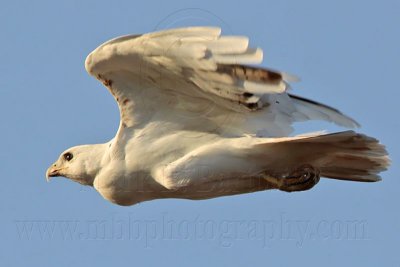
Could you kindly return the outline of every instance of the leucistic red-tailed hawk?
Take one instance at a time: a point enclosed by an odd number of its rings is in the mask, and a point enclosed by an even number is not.
[[[131,205],[143,201],[164,198],[203,199],[273,189],[291,192],[311,189],[321,177],[352,181],[371,182],[380,181],[379,173],[387,168],[389,161],[386,150],[376,139],[351,131],[329,134],[315,133],[299,136],[290,137],[293,122],[312,120],[324,120],[350,128],[358,127],[357,122],[331,107],[288,93],[289,84],[296,79],[288,74],[254,66],[262,61],[263,54],[261,48],[250,48],[247,36],[221,36],[220,28],[206,27],[190,27],[116,38],[101,45],[88,56],[85,63],[86,70],[105,85],[117,101],[121,117],[119,129],[115,137],[107,143],[77,146],[67,149],[47,171],[47,177],[62,176],[85,185],[93,186],[105,199],[120,205]]]

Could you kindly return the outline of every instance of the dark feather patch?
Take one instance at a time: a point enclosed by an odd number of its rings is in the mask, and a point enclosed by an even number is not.
[[[229,65],[219,64],[217,68],[217,72],[225,73],[229,75],[233,76],[239,79],[252,81],[255,82],[278,83],[282,80],[282,75],[279,73],[274,71],[261,68],[242,65],[234,64]]]

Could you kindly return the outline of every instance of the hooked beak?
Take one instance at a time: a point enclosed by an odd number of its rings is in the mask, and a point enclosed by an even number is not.
[[[48,168],[46,172],[46,180],[49,182],[52,176],[53,177],[59,176],[61,175],[60,173],[60,169],[56,166],[58,165],[54,164]]]

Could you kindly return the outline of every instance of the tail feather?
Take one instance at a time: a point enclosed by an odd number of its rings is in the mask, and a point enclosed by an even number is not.
[[[388,154],[385,148],[377,139],[350,131],[331,135],[329,142],[333,142],[325,144],[328,146],[332,145],[335,150],[330,153],[326,154],[324,159],[320,160],[318,168],[320,169],[322,176],[335,179],[356,181],[369,182],[381,181],[379,173],[386,170],[390,163]],[[325,139],[322,135],[319,141],[323,141]]]
[[[286,168],[291,168],[301,164],[309,164],[320,171],[321,176],[334,179],[355,181],[368,182],[373,182],[381,180],[379,173],[386,170],[391,163],[384,145],[380,144],[377,139],[352,131],[346,131],[337,133],[312,136],[300,136],[280,141],[270,144],[271,152],[283,157],[286,159],[273,163],[279,168],[285,168],[282,164],[286,164]]]

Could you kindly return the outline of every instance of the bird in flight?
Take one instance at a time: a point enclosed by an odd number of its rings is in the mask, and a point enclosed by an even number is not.
[[[290,83],[297,78],[288,74],[257,66],[263,59],[262,49],[249,47],[249,39],[243,36],[221,36],[221,29],[216,27],[189,27],[161,31],[139,35],[130,35],[113,39],[101,45],[88,55],[85,62],[86,71],[104,84],[118,103],[120,114],[120,125],[115,137],[107,143],[75,146],[64,151],[46,173],[47,179],[57,176],[63,176],[81,184],[92,186],[106,199],[119,205],[131,205],[144,201],[166,198],[203,199],[246,193],[270,189],[277,189],[288,192],[308,190],[318,183],[321,177],[352,181],[373,182],[380,180],[379,173],[387,169],[390,161],[384,146],[376,139],[350,130],[331,134],[319,133],[291,136],[293,122],[313,120],[324,120],[349,128],[359,127],[357,122],[332,107],[288,93]]]

